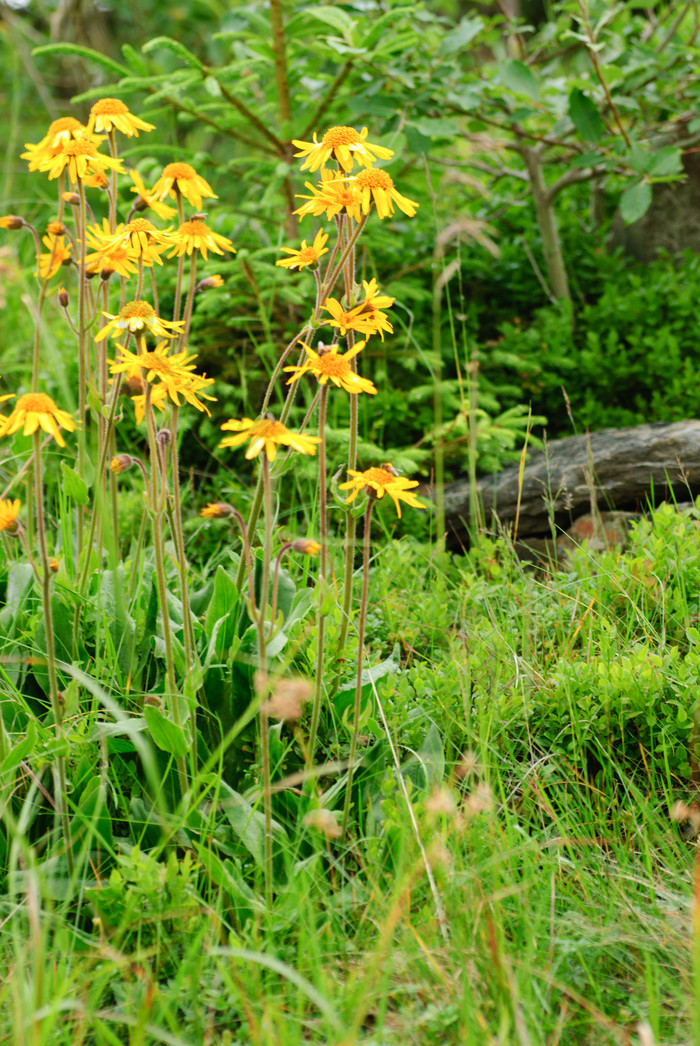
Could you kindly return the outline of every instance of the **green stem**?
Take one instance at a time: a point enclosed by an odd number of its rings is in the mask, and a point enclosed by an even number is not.
[[[46,656],[50,699],[54,716],[56,738],[60,745],[64,738],[63,723],[63,711],[59,694],[56,665],[53,620],[50,589],[50,581],[51,575],[46,543],[43,497],[43,482],[41,456],[41,437],[38,431],[33,436],[34,470],[36,501],[37,536],[41,566],[41,590],[46,640]],[[57,758],[58,793],[56,804],[66,847],[66,854],[69,873],[73,874],[73,856],[66,796],[65,757],[61,753]]]
[[[189,683],[195,660],[195,647],[194,630],[189,599],[187,579],[188,567],[185,551],[184,536],[182,522],[179,474],[179,461],[177,437],[178,407],[173,404],[171,426],[171,452],[173,495],[173,512],[174,534],[180,579],[181,596],[183,615],[183,632],[185,656],[185,686]],[[196,711],[192,712],[192,761],[193,771],[196,766],[197,738],[196,719]]]
[[[272,537],[272,492],[267,457],[263,454],[262,463],[262,471],[265,511],[265,536],[263,552],[263,564],[260,602],[257,612],[257,631],[259,671],[261,675],[258,691],[261,697],[260,726],[262,767],[263,777],[264,834],[265,897],[268,908],[271,909],[273,894],[272,806],[271,773],[269,742],[269,722],[262,703],[267,693],[267,665],[265,623],[270,571],[270,556]]]
[[[363,653],[368,595],[371,540],[371,516],[375,498],[370,493],[364,519],[363,562],[363,577],[358,630],[358,644],[355,693],[349,757],[348,773],[342,823],[342,836],[346,836],[352,799],[352,791],[361,705]]]
[[[178,264],[177,279],[175,291],[175,298],[173,312],[173,321],[177,322],[179,318],[184,268],[184,253],[178,258]],[[180,190],[176,184],[175,189],[178,213],[178,221],[180,227],[184,222],[184,208],[182,195]]]
[[[328,386],[324,385],[321,390],[319,405],[319,435],[321,439],[318,449],[319,481],[319,539],[321,544],[319,574],[319,606],[317,622],[317,654],[312,713],[308,745],[308,759],[313,759],[322,702],[325,635],[325,613],[323,607],[328,569],[327,528],[327,484],[325,438]]]

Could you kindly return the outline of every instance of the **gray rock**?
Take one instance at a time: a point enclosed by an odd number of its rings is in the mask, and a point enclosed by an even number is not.
[[[670,424],[660,423],[621,429],[609,429],[588,435],[571,437],[549,443],[545,450],[532,453],[524,467],[518,512],[519,466],[510,467],[492,477],[481,478],[478,483],[478,493],[487,527],[502,525],[511,530],[518,513],[517,537],[550,535],[553,524],[557,532],[570,529],[577,517],[591,511],[592,505],[601,510],[642,511],[650,504],[672,499],[683,501],[700,493],[700,421],[688,420]],[[465,477],[445,487],[445,511],[449,543],[455,547],[466,543],[470,516],[469,484]]]

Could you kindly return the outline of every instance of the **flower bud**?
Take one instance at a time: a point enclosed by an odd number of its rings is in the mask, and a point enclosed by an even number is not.
[[[99,270],[100,280],[104,282],[109,281],[114,273],[114,269],[108,266],[105,266]]]
[[[47,234],[51,236],[61,236],[65,235],[67,231],[65,225],[60,221],[52,221],[47,226]]]
[[[109,468],[112,473],[119,474],[130,468],[134,464],[134,460],[129,454],[121,454],[111,459]]]
[[[166,428],[157,430],[156,438],[161,447],[165,448],[171,444],[172,440],[172,434],[170,430]]]
[[[203,278],[196,286],[195,289],[195,294],[201,291],[209,289],[217,288],[222,286],[224,282],[223,278],[218,274],[217,274]]]
[[[316,541],[309,539],[298,539],[291,543],[291,550],[309,556],[317,556],[321,549],[321,545]]]
[[[234,508],[226,503],[216,502],[207,504],[204,508],[199,511],[199,516],[205,518],[226,518],[234,515]]]
[[[0,217],[0,227],[9,230],[16,230],[22,228],[26,224],[23,218],[13,214]]]
[[[60,287],[57,293],[57,297],[59,305],[64,309],[68,306],[70,299],[68,293],[64,287]]]
[[[53,557],[49,561],[49,568],[51,572],[55,574],[59,571],[59,563],[57,558]]]
[[[76,207],[80,205],[80,197],[77,193],[71,192],[63,192],[63,199],[67,204],[71,206]]]

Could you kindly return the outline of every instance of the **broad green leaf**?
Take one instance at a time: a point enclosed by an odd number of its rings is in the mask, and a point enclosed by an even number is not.
[[[443,137],[457,135],[457,126],[453,120],[441,118],[420,118],[410,122],[420,134],[429,138],[434,137]]]
[[[313,17],[337,30],[349,39],[356,22],[342,8],[328,5],[321,5],[315,6],[311,5],[305,11],[306,15]]]
[[[38,46],[32,50],[32,56],[38,56],[51,54],[62,55],[70,55],[81,57],[100,65],[118,76],[128,75],[130,70],[125,66],[93,49],[76,44],[66,43],[58,43]]]
[[[472,18],[464,17],[459,24],[442,39],[438,48],[438,55],[443,57],[453,53],[467,46],[478,34],[484,27],[485,23],[479,16]]]
[[[646,212],[651,202],[652,196],[651,186],[647,182],[641,181],[623,193],[620,203],[620,209],[623,220],[627,226],[640,219]]]
[[[36,751],[37,737],[37,733],[35,723],[30,719],[27,724],[26,736],[21,740],[7,745],[9,750],[7,755],[0,767],[0,782],[6,783],[5,779],[6,775],[16,768],[24,758]]]
[[[654,177],[679,174],[683,173],[682,155],[680,147],[667,146],[657,151],[651,156],[648,169],[648,173]]]
[[[179,42],[169,37],[162,36],[154,38],[143,45],[142,49],[143,53],[148,54],[159,48],[169,50],[184,61],[189,66],[200,70],[204,69],[204,65],[198,57],[191,52]]]
[[[165,716],[158,708],[152,705],[146,705],[144,709],[144,717],[148,726],[150,734],[158,748],[177,758],[183,758],[188,751],[188,741],[182,728],[169,720]]]
[[[499,67],[501,81],[508,89],[517,94],[524,95],[535,101],[539,100],[539,86],[531,70],[521,60],[513,59],[502,63]]]
[[[598,142],[603,136],[605,132],[605,127],[595,104],[580,88],[574,88],[569,97],[569,116],[576,129],[585,141],[593,143]]]

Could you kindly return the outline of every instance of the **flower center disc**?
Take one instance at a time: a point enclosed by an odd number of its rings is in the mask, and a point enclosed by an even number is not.
[[[134,317],[147,318],[155,315],[153,307],[147,302],[139,300],[135,300],[125,305],[120,312],[121,318],[126,319]]]
[[[338,126],[329,129],[323,136],[322,143],[327,146],[334,148],[342,145],[347,146],[360,143],[362,139],[355,128],[346,126]]]
[[[195,175],[195,171],[190,165],[180,162],[176,162],[166,166],[163,171],[163,176],[167,178],[180,179],[192,179]]]
[[[112,98],[104,98],[96,103],[90,111],[95,115],[121,115],[129,112],[128,108],[121,100]]]
[[[356,183],[360,188],[368,187],[372,189],[378,188],[388,190],[393,187],[393,182],[390,176],[382,170],[373,169],[365,169],[357,174]]]
[[[54,402],[48,395],[40,393],[30,393],[21,396],[17,402],[17,408],[34,413],[53,413],[56,408]]]

